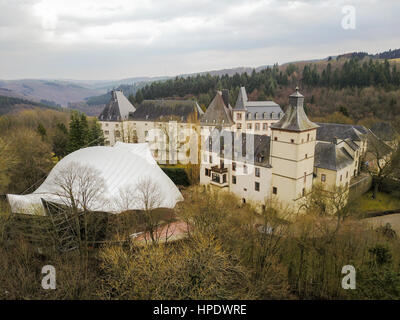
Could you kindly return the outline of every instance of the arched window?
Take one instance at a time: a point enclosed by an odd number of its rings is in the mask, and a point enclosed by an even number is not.
[[[271,112],[271,119],[275,118],[274,117],[274,112]]]
[[[265,111],[263,114],[263,118],[266,119],[267,119],[267,113]]]
[[[255,117],[253,118],[258,119],[258,113],[256,111],[255,116]]]

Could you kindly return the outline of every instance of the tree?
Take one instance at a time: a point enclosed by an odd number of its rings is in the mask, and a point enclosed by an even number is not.
[[[75,111],[71,112],[71,117],[69,125],[69,131],[68,152],[70,153],[80,149],[84,144],[83,141],[84,141],[83,132],[81,124],[81,118],[79,112]]]
[[[55,132],[53,137],[52,148],[54,153],[59,159],[64,157],[64,156],[68,154],[68,131],[64,123],[59,123],[56,125]]]
[[[37,128],[38,135],[39,134],[42,138],[42,140],[46,137],[47,133],[45,128],[44,127],[40,122]]]
[[[141,104],[143,102],[144,98],[141,90],[138,90],[136,94],[135,99],[138,104]]]
[[[395,173],[400,171],[400,146],[398,141],[395,142],[392,148],[387,145],[373,134],[371,131],[368,136],[368,144],[366,156],[367,163],[366,168],[374,178],[373,193],[373,198],[376,198],[377,193],[384,179],[387,178],[394,177]]]
[[[10,143],[6,143],[3,139],[0,138],[0,193],[5,193],[10,183],[12,178],[11,173],[17,166],[19,162],[18,158],[11,148]]]
[[[88,136],[89,136],[88,140],[89,140],[88,146],[103,146],[104,144],[104,135],[100,125],[96,118],[94,118],[90,121],[89,126],[89,132]]]
[[[36,131],[29,129],[21,129],[11,134],[10,137],[10,148],[12,149],[12,153],[18,162],[18,166],[15,166],[10,169],[10,178],[9,191],[19,193],[31,191],[41,183],[53,166],[51,159],[52,157],[51,147],[47,142],[43,141]]]
[[[89,240],[96,241],[97,232],[99,231],[98,224],[103,222],[97,217],[101,217],[100,213],[104,208],[107,203],[103,196],[106,186],[99,170],[88,166],[81,165],[75,162],[70,162],[53,176],[53,188],[51,192],[64,206],[64,212],[66,219],[73,222],[72,233],[76,235],[76,240],[79,245],[79,252],[83,262],[87,269],[88,259],[88,250]]]

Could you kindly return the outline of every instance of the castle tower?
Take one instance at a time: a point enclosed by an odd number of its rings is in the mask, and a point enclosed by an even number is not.
[[[311,191],[312,187],[315,148],[316,142],[316,133],[318,125],[310,121],[304,111],[304,96],[299,93],[298,88],[296,88],[296,92],[289,96],[289,105],[283,118],[278,122],[271,125],[271,141],[270,162],[272,166],[272,180],[271,197],[293,210],[297,211],[306,195]]]

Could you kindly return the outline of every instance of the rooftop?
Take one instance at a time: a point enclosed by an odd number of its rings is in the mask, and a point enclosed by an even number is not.
[[[203,125],[218,126],[216,125],[223,126],[232,126],[234,123],[232,119],[230,107],[229,105],[227,106],[224,101],[222,96],[222,92],[218,91],[204,114],[201,119],[201,124]]]
[[[99,121],[120,121],[128,119],[129,113],[134,112],[136,109],[129,101],[125,96],[122,91],[112,90],[111,93],[111,98],[109,102],[103,110],[99,117]]]
[[[315,161],[314,166],[320,168],[337,171],[348,166],[352,164],[353,160],[351,156],[344,147],[340,147],[333,143],[317,142],[315,149]]]
[[[284,115],[280,121],[271,125],[271,129],[278,129],[298,132],[305,131],[313,129],[318,128],[318,125],[309,120],[305,112],[303,107],[304,101],[304,96],[299,93],[298,88],[296,88],[296,92],[289,96],[289,105]]]
[[[144,100],[138,107],[135,112],[129,114],[129,120],[146,121],[168,121],[172,120],[182,122],[188,122],[197,120],[197,116],[202,116],[204,113],[199,106],[196,101],[192,100]]]

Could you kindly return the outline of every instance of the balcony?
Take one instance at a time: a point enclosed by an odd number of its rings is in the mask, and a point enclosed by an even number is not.
[[[216,166],[212,166],[211,169],[212,172],[215,172],[220,174],[227,173],[228,171],[228,169],[223,167],[219,167],[217,164]]]

